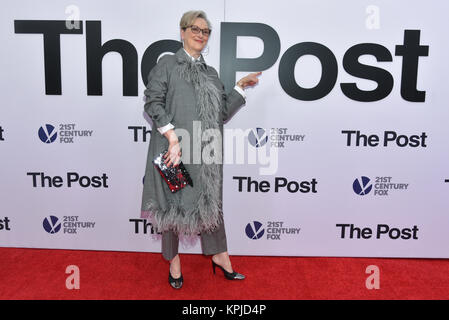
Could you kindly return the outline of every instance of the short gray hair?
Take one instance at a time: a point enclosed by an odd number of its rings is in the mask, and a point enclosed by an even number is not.
[[[194,11],[189,11],[184,13],[180,21],[180,29],[184,29],[192,25],[194,21],[198,18],[199,18],[205,19],[207,23],[210,30],[211,28],[211,24],[209,20],[208,20],[205,12],[200,10],[196,10]]]

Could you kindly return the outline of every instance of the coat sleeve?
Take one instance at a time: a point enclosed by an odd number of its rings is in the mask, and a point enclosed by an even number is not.
[[[156,128],[160,128],[169,124],[172,118],[165,108],[166,102],[166,96],[168,89],[168,71],[167,60],[162,57],[153,69],[149,73],[147,86],[144,92],[145,96],[145,101],[144,110],[151,118]]]
[[[223,122],[226,122],[244,103],[245,105],[245,100],[241,94],[239,93],[234,89],[232,89],[230,93],[226,94],[226,93],[223,93],[223,97],[224,103],[222,111]],[[223,91],[224,92],[224,88]]]

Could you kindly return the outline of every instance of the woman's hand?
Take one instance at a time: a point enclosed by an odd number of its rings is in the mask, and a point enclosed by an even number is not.
[[[181,159],[181,152],[179,142],[174,142],[169,144],[169,147],[167,152],[164,156],[164,162],[169,168],[171,165],[176,166],[180,163]]]
[[[169,168],[171,165],[176,166],[180,163],[181,159],[181,151],[178,139],[173,129],[171,129],[164,133],[164,136],[168,139],[169,143],[168,151],[167,152],[164,156],[164,162]]]
[[[246,76],[238,81],[237,84],[241,89],[244,89],[249,86],[253,86],[259,82],[259,80],[260,79],[256,78],[262,74],[262,72],[258,72],[256,73],[252,73]]]

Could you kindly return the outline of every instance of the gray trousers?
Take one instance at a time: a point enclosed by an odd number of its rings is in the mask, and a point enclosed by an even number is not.
[[[227,246],[226,235],[225,231],[224,222],[222,222],[218,228],[211,233],[207,233],[205,232],[200,235],[202,250],[204,255],[212,255],[220,253],[227,251]],[[171,260],[178,254],[179,240],[178,235],[171,231],[167,231],[162,233],[162,253],[163,257],[167,260]]]

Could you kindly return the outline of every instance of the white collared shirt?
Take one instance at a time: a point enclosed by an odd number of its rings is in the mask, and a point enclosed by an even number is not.
[[[174,126],[170,123],[166,125],[157,129],[161,134],[162,135],[166,132],[171,129],[174,129]],[[237,85],[233,88],[245,99],[246,99],[246,95],[244,91]],[[195,58],[192,56],[183,48],[183,49],[188,56],[191,57],[192,61],[196,61],[200,60],[200,57],[196,58]]]

